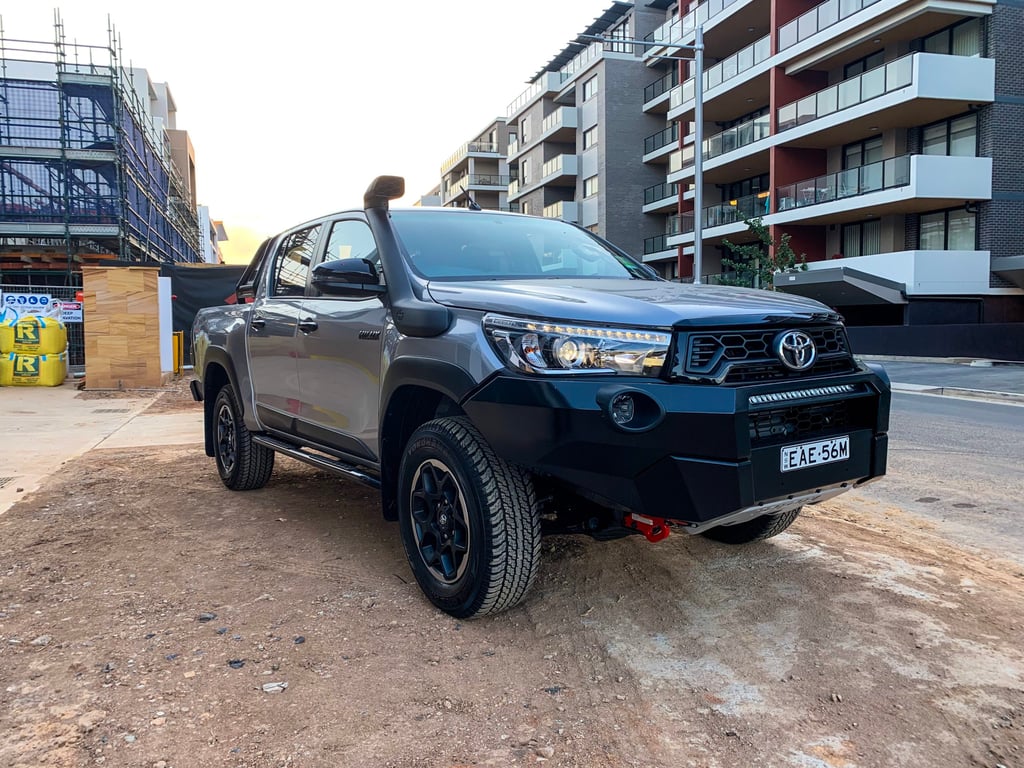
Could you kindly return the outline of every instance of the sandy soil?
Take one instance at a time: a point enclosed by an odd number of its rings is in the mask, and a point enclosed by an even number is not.
[[[808,511],[786,535],[741,549],[678,534],[655,546],[637,537],[604,544],[565,536],[545,540],[543,573],[523,606],[494,618],[461,623],[435,611],[421,596],[406,565],[395,525],[381,522],[375,492],[280,458],[273,480],[263,491],[235,494],[223,488],[201,447],[92,451],[0,517],[0,766],[388,766],[394,768],[454,768],[458,766],[793,766],[803,768],[1024,765],[1024,572],[988,554],[950,547],[921,519],[852,494]],[[184,391],[172,390],[151,406],[161,413],[196,408]]]

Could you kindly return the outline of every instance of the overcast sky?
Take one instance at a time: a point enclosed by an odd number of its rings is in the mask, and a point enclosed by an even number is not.
[[[439,166],[463,142],[473,137],[522,92],[528,79],[611,4],[611,0],[518,0],[508,3],[478,0],[402,0],[254,3],[185,0],[169,4],[130,0],[75,0],[60,6],[67,41],[105,45],[108,13],[120,37],[124,63],[146,68],[154,80],[168,82],[178,108],[178,128],[188,130],[195,149],[199,203],[210,206],[212,217],[223,220],[233,244],[247,259],[253,240],[313,217],[361,204],[363,190],[375,175],[392,174],[406,177],[408,205],[440,181]],[[34,0],[9,4],[1,11],[5,39],[53,40],[53,8]]]

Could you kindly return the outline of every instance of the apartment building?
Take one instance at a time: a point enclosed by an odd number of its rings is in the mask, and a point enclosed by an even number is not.
[[[642,114],[663,117],[662,134],[651,135],[644,162],[666,162],[662,185],[645,191],[643,214],[663,217],[665,232],[645,243],[644,258],[667,276],[692,276],[694,245],[693,222],[695,67],[685,62],[675,84],[658,54],[676,54],[680,44],[692,44],[701,25],[704,41],[702,274],[711,283],[722,274],[723,241],[742,242],[751,238],[743,219],[760,215],[775,237],[788,233],[795,251],[806,254],[809,269],[780,279],[782,289],[814,297],[840,309],[851,324],[884,326],[1024,322],[1024,146],[1017,127],[1024,122],[1024,66],[1014,47],[1024,29],[1024,8],[1018,2],[919,0],[710,0],[667,11],[665,21],[649,35],[643,57],[656,78],[646,85]]]
[[[119,42],[112,33],[106,46],[66,43],[62,26],[58,20],[53,42],[0,39],[0,286],[81,286],[80,265],[101,260],[169,263],[202,261],[199,224],[195,202],[195,159],[187,133],[176,126],[176,105],[167,84],[154,82],[145,70],[123,68],[118,61]]]
[[[509,210],[507,195],[509,180],[509,174],[506,154],[509,142],[508,122],[502,117],[498,117],[472,139],[462,144],[441,166],[441,183],[438,191],[441,205],[448,207],[468,207],[473,201],[482,208],[492,210]]]

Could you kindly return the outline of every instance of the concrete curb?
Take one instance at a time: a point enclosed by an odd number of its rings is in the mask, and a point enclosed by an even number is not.
[[[984,390],[892,382],[891,387],[894,392],[901,392],[911,394],[921,394],[941,396],[967,398],[1007,404],[1024,404],[1024,394]]]

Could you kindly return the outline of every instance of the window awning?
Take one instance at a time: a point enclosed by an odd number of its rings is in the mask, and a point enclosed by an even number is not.
[[[906,304],[905,284],[847,267],[842,266],[788,273],[777,276],[775,283],[777,289],[814,299],[833,307],[860,305]]]

